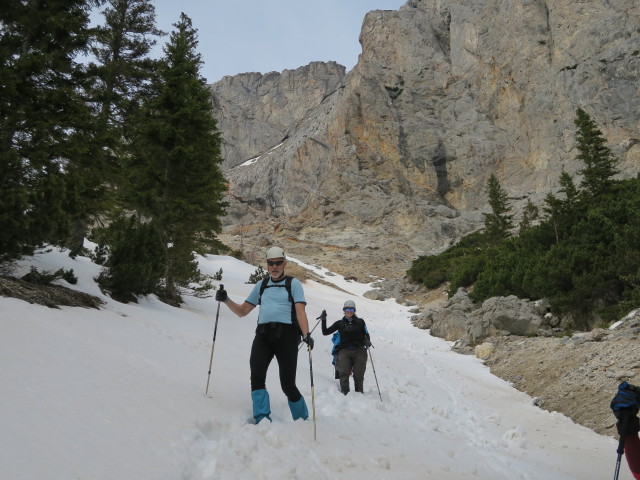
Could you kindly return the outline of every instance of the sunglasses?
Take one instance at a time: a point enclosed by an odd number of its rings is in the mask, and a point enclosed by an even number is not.
[[[347,312],[355,312],[355,308],[345,308],[344,311]]]
[[[267,260],[268,267],[269,266],[279,266],[283,264],[284,262],[284,260],[273,261]]]

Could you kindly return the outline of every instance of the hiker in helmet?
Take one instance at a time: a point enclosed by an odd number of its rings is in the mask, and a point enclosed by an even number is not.
[[[349,380],[350,374],[353,368],[354,386],[355,391],[363,394],[363,380],[368,356],[366,349],[371,346],[369,334],[364,320],[355,315],[356,307],[354,300],[347,300],[343,305],[344,317],[327,328],[326,323],[326,318],[322,318],[322,335],[328,335],[335,332],[339,333],[339,344],[334,348],[338,351],[337,368],[341,391],[345,396],[350,390]]]
[[[627,462],[633,476],[636,480],[640,480],[640,437],[637,435],[640,430],[640,421],[637,416],[640,406],[640,388],[625,381],[618,386],[618,390],[611,402],[610,407],[618,420],[616,424],[617,430],[620,436],[620,441],[619,445],[623,448]],[[621,454],[622,450],[619,448],[617,453]]]
[[[285,269],[287,262],[283,248],[274,245],[265,251],[269,276],[263,281],[257,283],[245,301],[241,304],[232,301],[225,290],[217,290],[216,300],[225,303],[235,315],[243,317],[250,313],[256,306],[260,305],[258,322],[250,356],[251,384],[251,394],[253,405],[253,416],[256,424],[265,418],[271,420],[269,395],[266,389],[266,377],[268,368],[274,356],[278,363],[281,388],[287,397],[290,410],[294,420],[308,418],[308,410],[304,399],[296,385],[296,377],[298,350],[300,335],[311,350],[314,343],[309,333],[308,321],[305,309],[306,303],[302,285],[299,280],[285,275]]]

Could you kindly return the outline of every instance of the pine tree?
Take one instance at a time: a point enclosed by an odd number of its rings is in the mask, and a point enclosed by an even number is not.
[[[89,6],[85,0],[17,0],[13,2],[4,2],[0,12],[0,154],[0,259],[14,257],[22,253],[28,253],[42,242],[63,242],[68,236],[72,217],[85,209],[83,198],[76,195],[78,173],[91,156],[93,125],[90,111],[83,95],[86,84],[86,75],[75,59],[86,47],[89,37]],[[82,185],[91,188],[85,180]]]
[[[583,109],[578,109],[574,123],[577,127],[576,138],[579,153],[576,158],[584,163],[584,168],[579,172],[583,177],[581,184],[584,193],[591,197],[599,196],[610,191],[613,184],[612,179],[618,172],[616,168],[616,160],[611,151],[606,145],[606,140],[601,131],[587,113]]]
[[[559,191],[565,195],[563,200],[550,193],[546,196],[545,200],[546,206],[543,210],[547,214],[548,220],[553,227],[556,239],[556,243],[562,238],[569,233],[572,225],[577,220],[576,216],[579,208],[579,191],[570,175],[563,169],[559,181],[561,187]]]
[[[90,50],[98,63],[90,63],[88,69],[90,85],[89,102],[93,108],[96,133],[92,139],[92,156],[76,174],[73,184],[75,197],[83,200],[85,208],[74,216],[72,235],[67,245],[74,251],[81,250],[91,217],[107,214],[114,206],[114,198],[119,191],[123,172],[121,158],[129,155],[127,134],[133,113],[140,102],[139,98],[144,95],[153,75],[157,62],[147,57],[155,41],[149,38],[162,33],[155,28],[155,10],[148,0],[108,0],[109,8],[104,9],[105,24],[94,29]],[[115,215],[127,206],[117,205]]]
[[[122,142],[126,135],[133,113],[139,105],[140,101],[148,92],[148,88],[158,63],[148,56],[156,41],[153,37],[163,35],[155,26],[155,7],[147,0],[108,0],[109,7],[102,12],[105,20],[104,25],[97,27],[92,51],[98,63],[94,68],[98,83],[94,88],[94,99],[99,110],[100,124],[111,133],[111,141],[104,143],[111,152],[123,149]]]
[[[109,291],[112,297],[121,301],[134,300],[136,295],[145,295],[159,292],[160,284],[163,277],[166,248],[162,235],[152,222],[142,223],[134,216],[127,218],[120,216],[111,223],[107,229],[112,238],[109,258],[107,262],[108,269],[102,272],[98,280],[102,287]]]
[[[510,208],[506,191],[502,188],[495,174],[492,174],[488,180],[486,192],[488,197],[488,201],[492,211],[490,214],[484,214],[485,233],[489,238],[494,240],[508,237],[513,226],[512,217],[514,216],[509,214]]]
[[[199,72],[202,61],[200,55],[196,53],[197,35],[189,18],[183,13],[165,48],[165,56],[158,73],[157,95],[144,106],[143,114],[139,121],[135,144],[136,152],[131,165],[131,197],[144,214],[156,220],[169,246],[165,274],[166,295],[169,300],[178,301],[177,286],[184,285],[198,275],[193,253],[203,240],[213,240],[221,228],[219,217],[224,214],[226,205],[223,200],[225,181],[219,166],[222,161],[220,146],[221,141],[213,114],[210,92]]]
[[[519,226],[519,230],[520,234],[526,230],[532,227],[534,223],[538,218],[539,214],[539,209],[528,199],[523,211],[523,217],[521,221]]]
[[[565,198],[563,202],[562,201],[564,210],[568,212],[572,212],[576,209],[579,197],[579,191],[574,182],[571,176],[564,170],[561,173],[559,181],[560,187],[561,187],[559,191],[565,195]]]

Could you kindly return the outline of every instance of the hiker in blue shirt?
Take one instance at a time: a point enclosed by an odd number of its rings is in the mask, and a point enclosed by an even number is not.
[[[285,275],[286,258],[282,247],[272,246],[266,252],[267,265],[269,276],[265,281],[257,283],[243,304],[239,304],[229,299],[225,290],[217,290],[216,300],[225,303],[234,314],[242,318],[250,313],[256,306],[260,305],[258,324],[251,350],[250,360],[253,415],[256,424],[265,418],[271,420],[269,395],[266,389],[266,377],[268,368],[275,355],[278,364],[281,388],[287,397],[290,410],[294,420],[308,418],[308,410],[304,399],[295,384],[300,335],[309,348],[313,349],[313,340],[309,333],[308,321],[305,309],[306,303],[301,282],[297,279]]]
[[[363,394],[363,381],[368,357],[367,348],[371,346],[370,337],[364,320],[355,315],[356,307],[354,300],[347,300],[343,305],[344,317],[327,328],[326,317],[322,317],[322,332],[324,336],[335,332],[339,333],[339,344],[333,348],[337,351],[337,371],[340,381],[341,392],[346,395],[350,392],[349,379],[352,369],[353,373],[355,391]]]

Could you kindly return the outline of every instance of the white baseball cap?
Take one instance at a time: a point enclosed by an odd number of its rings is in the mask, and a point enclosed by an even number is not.
[[[281,258],[286,258],[284,252],[284,250],[280,247],[277,246],[273,246],[266,250],[266,259]]]

